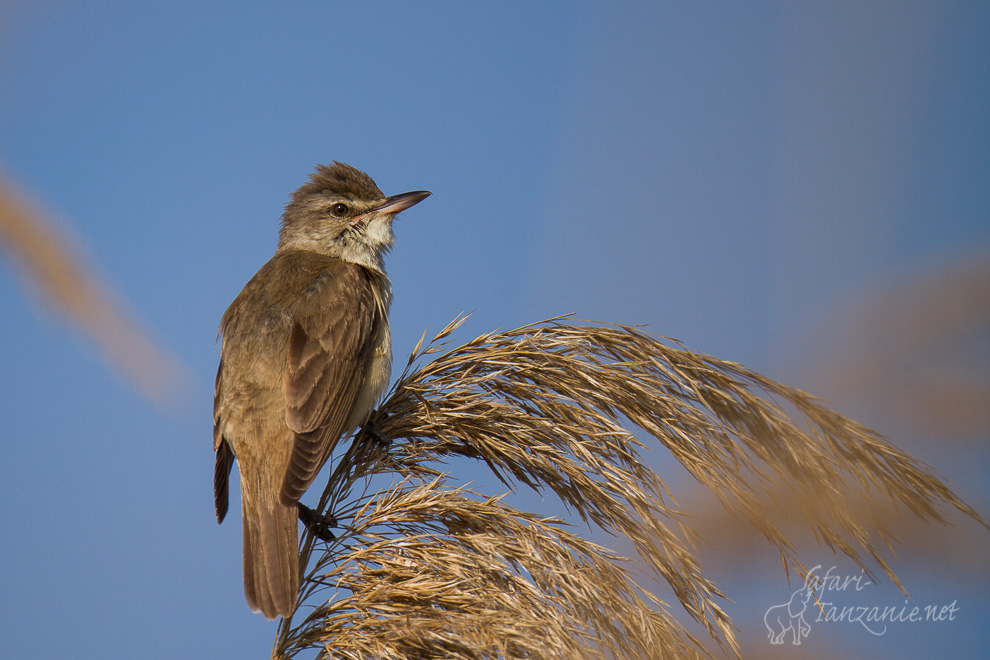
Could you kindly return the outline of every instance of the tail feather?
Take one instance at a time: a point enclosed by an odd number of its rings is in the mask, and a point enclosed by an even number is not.
[[[298,562],[298,539],[297,504],[285,505],[276,496],[257,502],[248,502],[242,496],[243,536],[243,563],[245,594],[248,603],[252,610],[260,612],[270,619],[289,616],[295,609],[300,580]]]

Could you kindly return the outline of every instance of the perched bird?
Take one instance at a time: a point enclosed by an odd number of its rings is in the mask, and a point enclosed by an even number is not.
[[[245,593],[249,607],[271,619],[293,613],[300,581],[298,554],[298,503],[340,438],[365,423],[390,379],[391,347],[388,317],[392,290],[384,268],[384,255],[394,244],[394,216],[430,195],[426,190],[386,197],[367,174],[338,161],[318,166],[308,182],[293,193],[284,213],[276,253],[247,284],[225,312],[220,325],[221,351],[214,399],[215,503],[218,522],[222,522],[228,509],[228,478],[235,456],[240,470],[243,529],[243,569]]]

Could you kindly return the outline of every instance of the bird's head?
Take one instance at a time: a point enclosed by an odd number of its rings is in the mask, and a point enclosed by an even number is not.
[[[392,247],[394,240],[392,221],[399,212],[412,206],[432,194],[426,191],[417,191],[386,197],[367,174],[349,165],[335,161],[329,165],[318,165],[310,180],[293,193],[284,213],[279,238],[279,250],[297,249],[315,251],[382,271],[384,254]]]

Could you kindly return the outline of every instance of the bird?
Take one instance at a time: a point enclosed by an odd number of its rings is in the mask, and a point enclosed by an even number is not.
[[[222,524],[228,510],[228,480],[235,458],[240,475],[243,530],[243,574],[245,597],[250,608],[270,619],[290,616],[295,610],[300,581],[298,523],[300,500],[340,439],[367,423],[391,376],[391,343],[388,317],[392,294],[383,259],[394,243],[393,220],[397,214],[430,196],[430,191],[417,191],[386,197],[368,174],[335,160],[328,165],[318,165],[308,180],[292,194],[283,213],[275,255],[250,279],[223,314],[218,335],[220,357],[215,384],[213,445],[215,451],[214,496],[217,521]]]

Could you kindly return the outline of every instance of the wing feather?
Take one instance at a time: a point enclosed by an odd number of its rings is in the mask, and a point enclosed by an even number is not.
[[[342,434],[350,430],[346,428],[366,375],[381,312],[378,307],[370,280],[362,267],[341,262],[339,267],[328,269],[297,302],[292,315],[295,320],[289,340],[285,380],[286,424],[296,434],[281,492],[282,501],[297,501],[309,486]]]
[[[234,456],[229,445],[222,436],[221,423],[221,412],[220,393],[222,382],[223,365],[222,360],[218,368],[215,384],[213,442],[216,453],[214,484],[215,508],[218,523],[222,523],[228,510],[228,481],[234,460]]]

